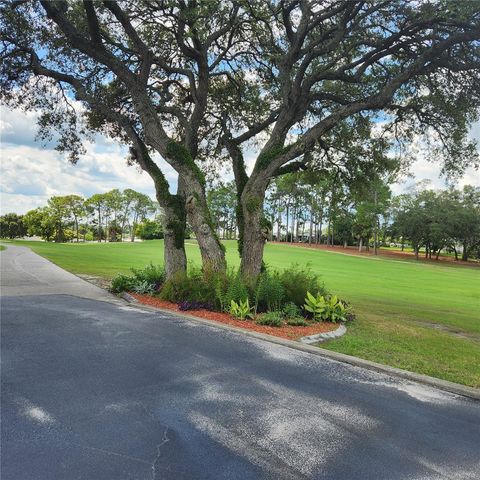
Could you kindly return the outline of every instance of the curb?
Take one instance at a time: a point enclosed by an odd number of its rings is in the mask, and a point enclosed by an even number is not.
[[[120,297],[127,301],[129,303],[138,303],[138,302],[133,296],[126,292],[122,292],[120,295]]]
[[[191,320],[218,328],[239,333],[251,337],[304,352],[309,353],[335,361],[370,370],[429,386],[451,393],[476,400],[480,400],[480,389],[470,387],[429,376],[381,364],[375,362],[309,345],[295,341],[260,333],[221,323],[166,309],[146,305],[142,304],[129,294],[121,295],[128,303],[135,303],[135,307],[143,309],[150,312],[154,311],[164,313]],[[133,300],[127,300],[128,296]]]
[[[308,345],[316,343],[320,343],[331,339],[338,338],[344,335],[347,331],[346,327],[342,324],[333,331],[316,334],[302,337],[298,340],[302,343]]]

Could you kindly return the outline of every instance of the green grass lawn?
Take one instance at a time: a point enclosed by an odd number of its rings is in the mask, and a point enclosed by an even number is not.
[[[2,245],[0,245],[0,251],[2,251],[6,249],[6,247]]]
[[[429,264],[383,258],[359,257],[333,252],[277,244],[266,246],[265,259],[268,265],[279,268],[295,263],[308,264],[320,274],[328,289],[351,302],[357,314],[357,320],[348,326],[348,333],[340,339],[321,345],[325,348],[460,383],[480,387],[480,268]],[[116,272],[128,272],[131,267],[141,267],[150,262],[161,263],[163,258],[163,245],[160,240],[140,243],[96,244],[49,244],[41,242],[15,242],[29,247],[62,267],[75,273],[112,277]],[[235,241],[227,241],[227,258],[230,265],[239,265]],[[187,254],[191,262],[200,263],[199,251],[194,241],[188,241]]]

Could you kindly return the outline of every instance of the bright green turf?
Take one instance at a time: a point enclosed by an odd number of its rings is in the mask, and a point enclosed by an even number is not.
[[[357,314],[358,320],[350,325],[346,336],[321,346],[337,351],[465,384],[480,387],[480,268],[398,261],[385,258],[367,258],[285,245],[266,245],[265,258],[268,265],[280,268],[296,263],[302,264],[309,263],[314,270],[320,274],[328,289],[351,302]],[[118,272],[128,272],[130,267],[141,267],[149,262],[158,263],[163,260],[162,241],[150,241],[141,243],[95,244],[58,244],[38,242],[21,242],[71,272],[111,277]],[[229,265],[238,264],[235,241],[226,241]],[[194,240],[187,243],[187,255],[195,264],[201,260]],[[449,331],[434,328],[439,326]]]

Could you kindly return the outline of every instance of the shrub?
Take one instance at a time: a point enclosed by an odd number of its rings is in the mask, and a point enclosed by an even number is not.
[[[231,301],[229,309],[229,313],[236,318],[243,320],[247,318],[253,318],[252,309],[250,306],[248,298],[244,300],[240,300],[238,303],[231,299]]]
[[[301,267],[298,265],[294,265],[280,273],[280,278],[284,291],[284,296],[286,300],[293,303],[299,307],[303,306],[307,291],[317,294],[326,295],[327,292],[323,284],[320,283],[318,275],[312,272],[308,265]]]
[[[159,293],[160,298],[172,302],[181,302],[186,300],[186,296],[189,295],[189,290],[190,280],[187,275],[182,272],[178,272],[165,282],[161,289]]]
[[[124,291],[133,291],[137,293],[153,293],[158,290],[164,281],[165,277],[165,274],[163,266],[155,266],[151,263],[142,269],[131,269],[132,275],[117,274],[112,280],[111,285],[111,290],[115,293],[120,293]]]
[[[165,271],[163,266],[158,265],[154,265],[151,263],[142,269],[131,269],[134,279],[138,281],[139,283],[143,282],[147,282],[148,284],[153,286],[153,291],[158,291],[160,287],[165,281]]]
[[[186,302],[200,302],[209,306],[210,309],[215,309],[228,310],[230,303],[232,299],[238,303],[241,299],[248,298],[248,293],[246,289],[242,288],[241,279],[230,274],[230,278],[234,281],[230,281],[228,275],[210,270],[203,271],[197,267],[190,265],[188,274],[180,272],[176,274],[165,283],[160,292],[160,297],[165,300],[177,303]]]
[[[144,240],[160,239],[164,239],[163,225],[158,221],[154,221],[146,219],[146,220],[136,226],[135,233],[137,236]]]
[[[283,306],[282,311],[283,315],[285,319],[300,317],[301,311],[299,307],[295,304],[292,302],[288,302]]]
[[[287,323],[287,325],[294,326],[308,326],[309,324],[303,317],[297,316],[298,317],[294,317],[288,318]]]
[[[284,297],[284,291],[279,272],[270,272],[267,270],[260,274],[257,283],[254,296],[255,298],[255,309],[261,312],[268,311],[280,310]]]
[[[126,291],[131,291],[135,284],[133,277],[122,274],[118,274],[112,279],[110,288],[112,292],[116,293],[120,293]]]
[[[198,301],[203,302],[209,299],[201,274],[198,270],[194,270],[188,274],[180,271],[167,280],[160,291],[160,297],[164,300],[176,303],[187,301]]]
[[[279,327],[281,327],[283,323],[283,317],[281,312],[277,311],[268,311],[270,312],[263,313],[256,321],[257,324],[264,325]]]

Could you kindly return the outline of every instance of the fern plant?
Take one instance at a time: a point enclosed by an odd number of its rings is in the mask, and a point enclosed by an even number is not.
[[[229,308],[232,300],[238,303],[242,300],[249,297],[249,293],[246,285],[241,275],[237,272],[238,273],[232,273],[228,275],[227,280],[228,285],[221,299],[221,303],[227,308]]]
[[[264,325],[277,327],[281,327],[283,324],[283,320],[282,313],[278,311],[268,311],[270,312],[263,313],[260,317],[256,319],[256,323],[260,325]]]
[[[308,326],[309,324],[305,319],[305,318],[298,316],[300,317],[293,317],[288,319],[287,321],[287,325],[292,326]]]
[[[301,312],[298,306],[292,302],[289,302],[284,305],[282,309],[283,317],[286,319],[295,318],[300,316]]]
[[[254,297],[255,301],[255,307],[256,311],[277,311],[281,309],[284,297],[284,289],[281,282],[279,274],[276,272],[271,273],[267,270],[260,275],[258,281],[255,291]]]

